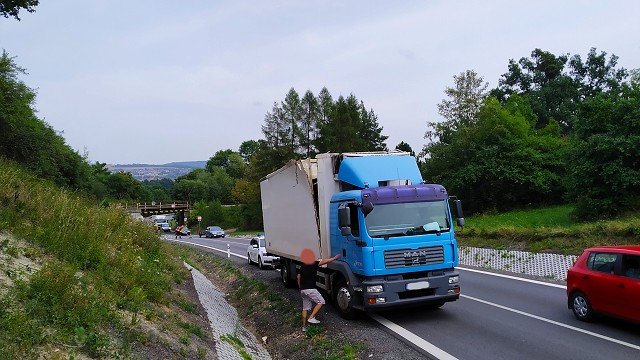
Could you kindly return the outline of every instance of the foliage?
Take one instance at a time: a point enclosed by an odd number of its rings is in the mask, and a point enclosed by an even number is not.
[[[416,155],[415,153],[409,144],[403,141],[401,141],[397,146],[396,144],[395,150],[403,151],[406,152],[410,153],[410,155],[415,157]]]
[[[477,119],[477,115],[487,95],[486,89],[488,85],[474,70],[467,70],[454,77],[454,87],[446,87],[445,92],[449,99],[444,99],[441,103],[437,105],[439,114],[445,119],[441,122],[428,122],[428,130],[424,137],[432,142],[437,141],[447,144],[452,133],[462,126],[468,126],[474,124]]]
[[[147,224],[132,220],[126,212],[120,209],[96,207],[78,194],[62,190],[52,184],[37,179],[14,163],[0,160],[0,231],[8,231],[27,240],[46,254],[44,266],[8,293],[0,297],[4,310],[0,312],[0,354],[9,358],[26,356],[25,350],[52,342],[76,345],[90,356],[103,356],[108,343],[105,331],[118,323],[117,307],[138,311],[145,300],[156,302],[163,300],[176,267],[167,261],[159,239]],[[13,321],[21,321],[22,325],[3,326]],[[46,328],[49,335],[41,337]],[[5,341],[18,345],[9,346]]]
[[[245,162],[245,163],[249,163],[254,154],[259,150],[259,142],[255,140],[247,140],[242,142],[239,148],[238,152],[242,158]]]
[[[39,0],[0,0],[0,14],[6,18],[12,17],[19,21],[19,13],[22,9],[30,13],[35,12],[35,7],[39,4]]]
[[[629,73],[624,69],[616,69],[618,57],[612,54],[607,61],[605,52],[597,53],[596,49],[592,48],[584,62],[579,55],[564,54],[557,56],[549,52],[538,49],[532,51],[530,58],[523,57],[517,62],[511,58],[508,67],[508,72],[502,75],[498,88],[492,91],[492,95],[496,96],[504,103],[511,94],[518,94],[524,97],[529,101],[538,120],[535,127],[540,128],[545,127],[553,118],[559,123],[564,133],[570,133],[579,104],[584,100],[601,92],[618,88]]]
[[[585,101],[580,108],[579,117],[575,124],[572,140],[571,162],[573,166],[569,178],[569,197],[576,200],[576,216],[588,219],[615,216],[640,209],[640,117],[640,86],[625,86],[621,92],[613,91],[597,95]]]
[[[450,193],[464,199],[466,208],[472,212],[491,210],[506,210],[531,204],[550,203],[557,202],[562,193],[561,177],[558,173],[563,167],[562,160],[566,142],[555,133],[552,126],[537,132],[524,114],[529,114],[527,102],[516,96],[512,96],[504,107],[493,97],[487,99],[480,111],[474,124],[460,127],[457,131],[452,132],[449,143],[432,143],[424,148],[428,155],[424,170],[424,177],[428,182],[441,183],[447,187]]]

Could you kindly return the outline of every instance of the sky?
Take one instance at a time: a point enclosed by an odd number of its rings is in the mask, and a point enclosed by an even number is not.
[[[453,85],[453,76],[472,68],[494,89],[510,60],[529,56],[536,47],[555,54],[579,54],[584,58],[591,47],[619,56],[619,66],[629,69],[640,68],[640,1],[632,0],[440,1],[269,1],[61,0],[42,0],[34,13],[21,13],[21,21],[0,18],[0,46],[29,74],[20,78],[38,93],[35,106],[40,117],[62,134],[70,146],[94,162],[160,164],[174,161],[207,160],[218,150],[237,149],[243,141],[262,138],[261,127],[266,113],[293,87],[301,94],[310,89],[315,95],[326,86],[333,96],[353,94],[376,113],[390,149],[404,140],[416,150],[423,148],[427,121],[441,121],[436,105],[445,98],[444,89]]]

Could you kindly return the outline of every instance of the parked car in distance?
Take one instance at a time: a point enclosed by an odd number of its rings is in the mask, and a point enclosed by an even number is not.
[[[161,231],[167,232],[171,231],[171,228],[168,222],[159,222],[155,224],[155,228],[158,230],[163,230]]]
[[[640,245],[632,245],[630,246],[608,246],[589,248],[584,251],[573,266],[567,272],[567,283],[568,308],[572,310],[576,318],[583,321],[591,321],[596,314],[602,314],[640,323],[640,269]]]
[[[252,238],[248,247],[247,253],[248,263],[250,265],[254,263],[258,264],[259,268],[263,269],[267,267],[275,268],[279,264],[280,258],[277,256],[270,254],[266,251],[266,245],[265,238],[263,234],[258,234],[257,236]]]
[[[199,233],[199,237],[205,236],[207,238],[223,238],[225,237],[225,233],[223,229],[221,227],[217,226],[209,226],[204,230]]]

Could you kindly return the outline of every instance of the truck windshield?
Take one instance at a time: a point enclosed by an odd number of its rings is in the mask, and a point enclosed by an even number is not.
[[[392,204],[376,205],[371,213],[368,214],[365,220],[368,233],[372,238],[383,238],[410,235],[416,235],[432,233],[438,233],[449,230],[450,227],[446,201],[429,202]]]

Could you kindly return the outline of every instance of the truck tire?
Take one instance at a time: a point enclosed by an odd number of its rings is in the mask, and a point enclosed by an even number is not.
[[[290,273],[290,262],[286,260],[282,260],[281,271],[281,278],[283,285],[287,288],[289,288],[293,286],[293,282]]]
[[[356,319],[360,315],[360,311],[359,311],[353,307],[353,303],[354,299],[353,295],[351,291],[347,285],[345,279],[340,279],[335,283],[333,294],[333,302],[342,317],[349,320]]]

